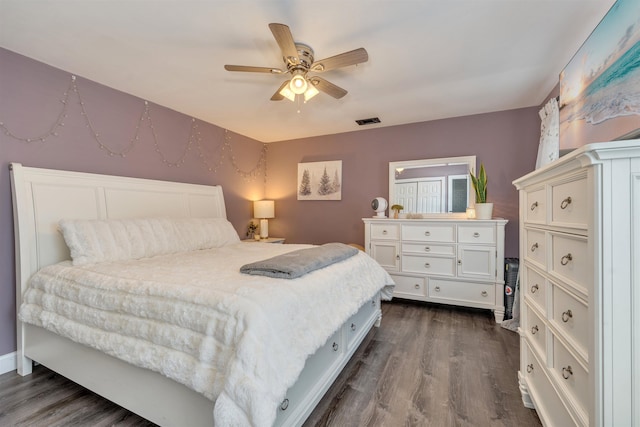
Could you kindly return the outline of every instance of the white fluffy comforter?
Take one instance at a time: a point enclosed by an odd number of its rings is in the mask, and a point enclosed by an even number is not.
[[[44,328],[138,366],[154,370],[203,394],[215,402],[214,415],[215,424],[221,426],[270,426],[275,419],[277,406],[284,399],[286,391],[298,378],[307,357],[320,347],[333,332],[366,301],[382,290],[383,299],[390,299],[393,283],[389,275],[366,254],[360,253],[346,260],[294,280],[266,278],[238,273],[241,265],[309,246],[239,243],[219,248],[143,259],[75,266],[65,262],[44,268],[33,277],[20,311],[21,320]]]

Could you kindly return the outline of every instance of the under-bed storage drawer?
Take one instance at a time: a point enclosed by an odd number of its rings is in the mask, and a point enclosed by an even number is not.
[[[378,311],[378,308],[375,299],[364,304],[359,310],[359,311],[350,318],[347,323],[347,328],[345,333],[347,340],[347,348],[350,350],[357,341],[357,337],[366,332],[365,326],[368,325],[372,318]]]

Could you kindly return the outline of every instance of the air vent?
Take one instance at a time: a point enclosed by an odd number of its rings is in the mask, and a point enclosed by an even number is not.
[[[372,118],[362,119],[356,120],[356,123],[361,126],[366,125],[378,123],[382,122],[381,121],[378,117],[374,117]]]

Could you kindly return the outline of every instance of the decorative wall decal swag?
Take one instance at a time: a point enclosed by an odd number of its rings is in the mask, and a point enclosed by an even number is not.
[[[140,141],[140,130],[145,122],[151,131],[154,150],[160,157],[162,162],[168,167],[180,167],[184,164],[188,153],[195,146],[197,150],[197,156],[208,171],[216,173],[226,158],[232,166],[235,172],[247,181],[253,180],[263,175],[266,180],[266,164],[267,144],[263,144],[260,156],[255,166],[247,171],[241,169],[237,163],[234,155],[229,131],[225,129],[223,142],[218,149],[218,155],[209,156],[205,155],[201,133],[198,129],[198,122],[195,118],[191,118],[191,124],[188,138],[183,151],[179,158],[174,161],[168,160],[161,149],[153,122],[149,103],[145,100],[143,109],[135,128],[134,135],[130,138],[128,146],[119,151],[111,149],[103,140],[99,132],[93,124],[85,108],[85,102],[81,95],[78,85],[76,76],[72,74],[69,85],[60,100],[62,107],[55,121],[50,125],[45,133],[33,136],[25,136],[17,135],[8,128],[7,124],[0,120],[0,130],[6,135],[15,140],[29,144],[35,142],[46,143],[48,138],[59,136],[60,129],[64,126],[64,122],[68,115],[69,96],[74,93],[80,107],[80,112],[86,125],[97,144],[98,148],[106,153],[111,157],[125,158]]]

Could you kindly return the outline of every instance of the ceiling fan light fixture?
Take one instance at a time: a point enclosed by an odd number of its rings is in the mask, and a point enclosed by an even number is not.
[[[295,94],[304,94],[309,86],[305,77],[302,71],[296,71],[293,76],[289,84],[290,90]]]
[[[295,98],[296,94],[290,89],[290,85],[284,85],[284,87],[279,91],[280,95],[293,102],[295,101]]]
[[[319,93],[318,89],[315,88],[313,84],[310,84],[304,94],[304,101],[305,103],[309,100],[315,96]]]

